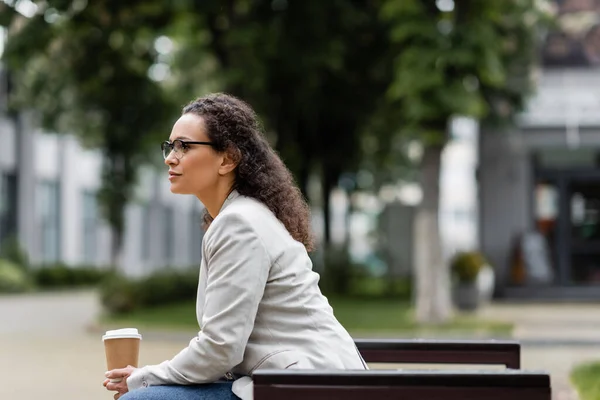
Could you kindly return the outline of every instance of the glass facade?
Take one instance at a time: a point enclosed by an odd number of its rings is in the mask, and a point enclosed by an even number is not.
[[[36,198],[37,206],[37,223],[39,258],[44,263],[51,263],[59,261],[60,237],[60,221],[59,217],[60,213],[60,196],[59,185],[57,181],[39,181],[37,188]]]
[[[151,233],[150,227],[151,211],[149,204],[144,204],[141,208],[142,217],[140,226],[141,230],[141,235],[140,235],[142,239],[141,244],[141,259],[144,261],[148,261],[151,257],[150,253]]]
[[[0,246],[5,240],[17,234],[17,203],[16,199],[17,193],[16,176],[11,173],[0,174]]]
[[[93,264],[97,261],[98,228],[99,218],[97,197],[95,192],[85,190],[82,194],[82,261],[89,264]]]
[[[163,206],[162,211],[162,224],[161,228],[164,236],[162,237],[164,238],[162,242],[164,247],[164,260],[167,265],[169,265],[173,263],[175,256],[175,237],[174,239],[175,231],[175,220],[174,222],[175,214],[173,208],[169,206]]]
[[[600,285],[600,154],[597,150],[583,149],[578,151],[563,150],[560,159],[554,156],[551,163],[538,154],[534,161],[534,196],[533,200],[534,224],[536,230],[545,240],[545,245],[548,251],[551,269],[554,276],[553,283],[559,285]]]
[[[202,212],[195,210],[191,211],[190,232],[190,259],[192,264],[199,264],[201,260],[202,254],[202,239],[204,234],[204,230],[202,228]]]

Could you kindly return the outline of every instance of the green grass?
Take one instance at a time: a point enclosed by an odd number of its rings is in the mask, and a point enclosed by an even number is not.
[[[571,380],[578,392],[581,400],[600,400],[600,361],[596,361],[578,365],[573,370],[571,374]]]
[[[457,316],[450,322],[442,325],[427,327],[420,326],[415,320],[413,310],[409,303],[404,301],[396,301],[388,299],[330,299],[335,315],[348,330],[355,334],[379,332],[379,333],[410,332],[423,334],[441,332],[471,333],[472,334],[509,336],[512,331],[512,324],[503,322],[483,320],[474,316]]]
[[[423,335],[441,333],[450,333],[486,336],[510,336],[512,329],[512,324],[503,322],[483,320],[473,316],[458,316],[449,323],[433,327],[422,327],[415,322],[412,310],[407,302],[384,299],[363,299],[329,298],[336,316],[345,327],[354,335],[368,335],[416,334]],[[195,302],[186,302],[177,304],[136,311],[128,314],[116,316],[104,316],[100,323],[112,327],[127,324],[145,328],[194,330],[198,329],[195,317]]]
[[[163,306],[143,309],[120,315],[104,315],[101,319],[101,323],[112,326],[119,326],[125,324],[130,324],[139,327],[144,327],[164,329],[185,329],[198,330],[198,324],[196,318],[195,301],[186,302]]]

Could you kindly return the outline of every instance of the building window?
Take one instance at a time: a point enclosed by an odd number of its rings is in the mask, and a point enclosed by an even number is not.
[[[142,230],[140,237],[142,238],[141,245],[141,257],[143,261],[148,261],[150,258],[151,231],[150,227],[151,211],[150,207],[147,203],[141,206],[142,220],[140,226]]]
[[[98,210],[97,196],[95,192],[85,190],[82,194],[82,256],[84,262],[90,264],[94,264],[97,258],[98,228],[99,217]]]
[[[199,263],[201,259],[202,255],[202,240],[204,232],[202,228],[202,212],[196,211],[198,210],[193,210],[191,215],[190,232],[190,258],[192,263]]]
[[[175,249],[174,247],[176,242],[174,237],[175,233],[175,213],[173,208],[169,206],[163,206],[163,223],[164,241],[165,251],[164,253],[165,257],[165,261],[167,264],[171,264],[174,262],[175,254]]]
[[[17,210],[16,175],[11,173],[0,175],[0,245],[9,238],[17,234]]]
[[[39,247],[39,255],[42,262],[47,263],[57,262],[59,259],[60,234],[59,219],[59,184],[55,181],[43,181],[38,184],[36,197],[37,201],[38,229],[39,239],[38,243]]]

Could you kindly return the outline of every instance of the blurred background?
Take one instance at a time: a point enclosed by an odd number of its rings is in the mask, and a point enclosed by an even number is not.
[[[596,308],[600,295],[600,0],[304,0],[104,0],[4,0],[0,2],[0,308],[0,371],[4,376],[22,370],[13,385],[0,388],[0,397],[18,394],[22,398],[109,398],[101,386],[105,360],[100,336],[106,328],[137,326],[143,333],[142,363],[158,363],[173,356],[197,330],[194,302],[201,251],[203,207],[194,196],[172,196],[159,148],[186,103],[209,92],[226,91],[247,100],[258,112],[269,139],[292,172],[311,206],[318,247],[311,257],[337,317],[355,337],[515,338],[524,343],[523,366],[552,372],[555,399],[600,399],[594,380],[600,370],[600,313]]]

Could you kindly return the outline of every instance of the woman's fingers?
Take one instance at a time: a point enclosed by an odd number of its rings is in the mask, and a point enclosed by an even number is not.
[[[121,379],[126,376],[127,376],[131,373],[131,369],[128,367],[124,368],[111,370],[105,373],[106,378],[113,379]]]
[[[103,383],[107,390],[115,391],[117,392],[114,397],[115,399],[119,398],[121,394],[128,392],[126,380],[131,374],[135,369],[135,367],[130,366],[120,369],[116,369],[106,372],[105,375],[106,378]]]
[[[109,390],[120,391],[118,392],[124,393],[128,391],[128,388],[125,382],[126,381],[115,383],[109,381],[106,385],[105,387]]]

